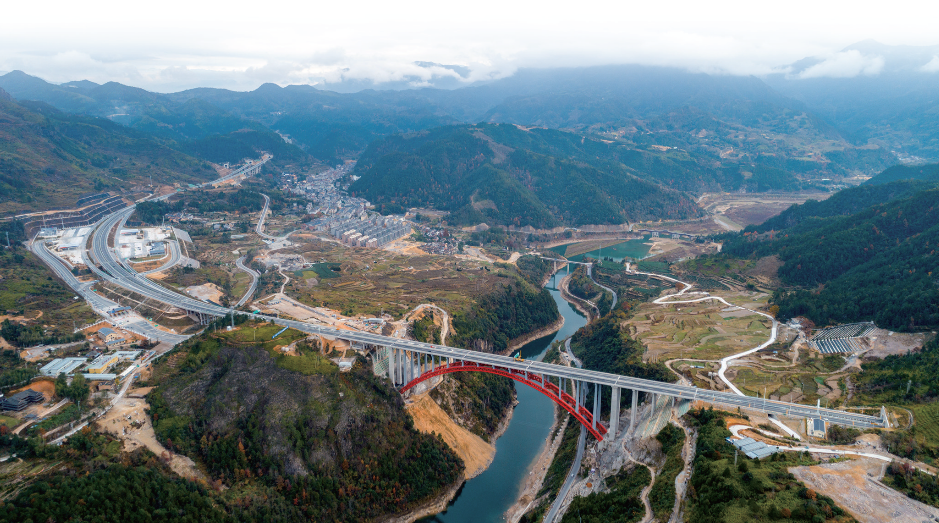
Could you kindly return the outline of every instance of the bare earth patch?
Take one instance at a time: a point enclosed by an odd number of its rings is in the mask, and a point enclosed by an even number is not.
[[[157,441],[151,421],[145,411],[148,405],[144,399],[127,396],[131,395],[138,396],[141,391],[131,390],[128,395],[120,399],[114,407],[108,412],[106,416],[98,420],[99,428],[116,436],[124,442],[124,449],[129,452],[141,447],[145,447],[157,456],[169,458],[169,467],[181,477],[209,482],[208,478],[198,469],[193,461],[188,457],[170,452]]]
[[[877,460],[862,458],[843,462],[804,467],[793,467],[788,470],[809,487],[830,497],[862,523],[867,522],[907,521],[911,522],[926,521],[939,516],[939,510],[911,499],[879,482],[885,464]]]
[[[485,470],[492,461],[495,455],[495,447],[487,443],[478,436],[461,427],[451,420],[443,411],[427,394],[423,394],[412,398],[407,408],[413,419],[416,428],[420,431],[426,433],[434,432],[442,437],[449,447],[462,458],[466,466],[465,475],[466,479],[473,478]]]

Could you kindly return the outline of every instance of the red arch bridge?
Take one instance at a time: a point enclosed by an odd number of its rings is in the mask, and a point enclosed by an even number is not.
[[[368,332],[348,330],[229,309],[174,292],[141,276],[115,259],[115,254],[108,246],[108,232],[134,212],[132,206],[113,213],[99,221],[93,236],[92,256],[102,266],[101,270],[93,263],[88,264],[99,278],[152,299],[203,317],[221,317],[237,314],[270,321],[325,338],[344,340],[357,345],[377,348],[375,362],[384,364],[383,372],[404,391],[433,375],[467,371],[499,374],[533,387],[550,397],[584,424],[598,440],[617,435],[621,393],[625,388],[632,391],[632,412],[635,416],[638,392],[670,397],[678,401],[699,401],[736,408],[761,411],[770,415],[798,418],[819,418],[829,423],[864,428],[889,426],[884,408],[878,417],[857,413],[744,396],[735,394],[557,365],[401,339]],[[595,400],[592,410],[584,406],[585,391],[591,384],[598,393],[608,386],[613,391],[608,425],[600,423],[599,403]],[[65,280],[84,296],[85,288],[72,278]]]
[[[586,370],[540,362],[403,340],[395,340],[394,345],[380,347],[375,356],[387,362],[386,375],[403,394],[425,380],[451,373],[462,372],[481,372],[503,376],[524,384],[547,396],[577,419],[598,440],[616,437],[619,427],[621,396],[624,389],[631,390],[631,407],[628,432],[635,426],[639,392],[650,394],[654,404],[658,395],[669,397],[675,402],[702,402],[762,412],[767,414],[796,418],[820,418],[829,423],[864,428],[889,426],[883,408],[879,417],[845,411],[757,398],[730,393]],[[611,387],[610,411],[605,423],[601,419],[600,400],[604,387]],[[584,404],[590,389],[594,391],[592,405]],[[351,337],[343,331],[343,338]]]

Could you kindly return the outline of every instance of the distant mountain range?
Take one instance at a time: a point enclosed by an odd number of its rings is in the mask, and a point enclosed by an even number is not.
[[[800,60],[780,73],[763,78],[698,74],[671,68],[631,65],[549,69],[524,69],[507,78],[456,89],[429,88],[338,93],[307,86],[264,85],[250,92],[203,88],[162,95],[112,82],[100,84],[82,80],[55,85],[16,70],[0,77],[0,86],[18,100],[42,101],[67,113],[105,118],[149,135],[156,142],[186,154],[215,162],[235,162],[264,150],[275,154],[274,169],[301,171],[315,161],[332,164],[364,154],[361,170],[382,185],[393,184],[401,190],[424,191],[422,175],[403,168],[375,171],[392,163],[375,156],[391,144],[411,143],[413,133],[432,131],[431,136],[448,136],[450,126],[505,123],[574,133],[584,141],[584,150],[559,152],[529,150],[559,160],[577,162],[613,177],[625,173],[647,183],[695,194],[707,191],[752,191],[838,188],[857,175],[872,176],[901,161],[939,160],[939,110],[935,110],[939,61],[934,48],[899,48],[864,41],[831,56]],[[532,210],[531,223],[568,222],[563,210]],[[436,198],[388,198],[384,193],[381,203],[397,205]],[[427,63],[425,67],[444,68],[461,74],[459,67]],[[617,208],[610,220],[624,219],[625,208]],[[421,148],[400,153],[421,157]],[[369,193],[364,181],[355,187]],[[463,196],[470,188],[456,187]]]
[[[203,88],[162,95],[114,83],[99,85],[85,80],[55,85],[17,71],[0,77],[0,86],[17,98],[45,101],[65,111],[100,116],[176,139],[197,140],[212,134],[227,134],[243,128],[259,130],[258,125],[280,132],[313,157],[328,163],[357,156],[375,138],[391,134],[419,131],[450,124],[488,122],[644,137],[644,141],[665,146],[703,148],[726,161],[752,162],[766,155],[809,162],[796,170],[829,178],[854,173],[876,173],[896,161],[893,155],[865,142],[856,147],[836,126],[814,114],[808,105],[778,92],[758,78],[696,74],[672,68],[626,65],[600,67],[521,70],[511,77],[459,89],[368,90],[342,94],[305,86],[281,87],[268,83],[249,93]]]
[[[782,95],[802,101],[810,110],[836,127],[851,143],[860,144],[870,141],[881,144],[894,151],[903,159],[910,162],[939,161],[939,46],[891,46],[868,40],[847,47],[832,56],[807,58],[790,65],[785,73],[770,75],[763,80]]]
[[[128,190],[135,185],[149,184],[151,178],[158,183],[206,181],[216,176],[215,170],[204,161],[158,140],[146,133],[120,125],[104,119],[66,113],[41,102],[16,102],[0,88],[0,213],[17,212],[39,208],[72,207],[79,194],[108,189]]]

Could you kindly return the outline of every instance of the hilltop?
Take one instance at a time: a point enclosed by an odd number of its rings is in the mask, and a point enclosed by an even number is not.
[[[78,195],[89,192],[113,189],[128,190],[135,185],[149,184],[151,176],[154,184],[190,183],[203,182],[216,176],[215,170],[205,161],[180,151],[142,132],[119,125],[105,119],[64,113],[44,103],[34,102],[17,103],[0,95],[0,212],[17,212],[41,208],[73,206]]]
[[[645,219],[692,217],[701,212],[689,196],[646,180],[623,164],[601,168],[579,161],[585,154],[572,144],[586,140],[585,136],[556,132],[526,131],[510,125],[448,126],[411,135],[397,135],[373,142],[361,157],[354,173],[359,179],[350,186],[350,192],[368,199],[389,213],[409,207],[432,207],[452,212],[448,220],[457,224],[489,223],[542,228],[561,225],[614,224]]]
[[[780,318],[806,316],[820,326],[837,323],[871,320],[883,328],[912,331],[936,328],[939,324],[939,270],[939,258],[935,255],[939,240],[939,188],[935,184],[909,180],[874,186],[863,186],[842,191],[823,202],[811,202],[796,206],[758,226],[751,226],[738,234],[727,234],[717,238],[724,243],[721,256],[762,258],[775,255],[783,262],[777,274],[785,286],[775,292],[771,302],[778,307]]]

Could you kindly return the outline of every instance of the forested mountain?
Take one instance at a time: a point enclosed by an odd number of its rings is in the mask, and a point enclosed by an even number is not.
[[[595,166],[580,161],[588,154],[572,145],[579,140],[586,144],[586,137],[555,132],[525,131],[509,124],[447,127],[409,135],[397,135],[374,142],[361,157],[354,173],[361,178],[350,186],[350,191],[368,199],[390,213],[409,207],[433,207],[452,212],[449,221],[460,224],[490,223],[541,228],[567,224],[615,224],[643,219],[691,217],[702,212],[688,196],[643,179],[627,166],[604,159]]]
[[[206,162],[174,149],[144,133],[117,124],[105,119],[64,113],[46,104],[34,102],[15,103],[0,90],[0,212],[15,212],[38,208],[74,206],[78,194],[109,189],[126,190],[137,184],[149,183],[151,175],[154,183],[201,182],[214,178],[217,174]]]
[[[262,492],[281,513],[267,520],[288,521],[366,521],[406,511],[462,481],[463,463],[440,438],[416,431],[400,397],[387,381],[372,375],[371,365],[359,360],[352,372],[340,374],[334,364],[319,357],[317,348],[299,344],[299,355],[285,358],[259,346],[231,346],[227,341],[206,335],[189,340],[175,350],[177,366],[162,364],[156,369],[158,386],[150,395],[150,411],[158,437],[170,449],[190,456],[202,463],[211,479],[238,491],[234,498]]]
[[[421,130],[462,121],[445,114],[431,101],[420,96],[418,91],[365,91],[354,94],[341,94],[303,85],[282,87],[272,84],[266,84],[253,91],[241,93],[220,89],[195,89],[167,95],[177,101],[201,99],[233,114],[261,122],[287,136],[316,158],[331,164],[341,159],[354,157],[376,138],[395,133]]]
[[[901,180],[918,180],[930,182],[939,182],[939,164],[929,164],[912,166],[908,165],[899,165],[886,169],[881,173],[867,181],[864,185],[880,185]]]
[[[808,180],[877,172],[896,162],[893,154],[874,143],[852,143],[836,128],[812,113],[804,104],[779,94],[757,78],[698,74],[671,68],[629,65],[576,68],[524,69],[509,77],[453,90],[431,88],[337,93],[305,85],[281,87],[269,83],[249,92],[202,88],[161,95],[111,83],[72,82],[56,86],[17,71],[0,77],[0,87],[7,87],[16,98],[45,101],[63,110],[107,117],[173,139],[198,140],[212,134],[226,134],[263,125],[286,136],[312,156],[329,164],[357,156],[371,141],[390,134],[414,132],[451,124],[485,122],[564,129],[603,136],[607,140],[626,141],[641,148],[676,149],[700,163],[727,170],[736,165],[745,177],[759,176],[762,168],[782,169]],[[801,185],[759,186],[755,183],[746,190],[798,189]],[[707,190],[720,190],[712,183]]]
[[[779,278],[790,287],[776,292],[772,301],[778,306],[781,319],[805,314],[819,325],[854,321],[873,320],[881,327],[899,330],[935,329],[939,324],[939,259],[935,252],[939,243],[939,186],[918,182],[895,182],[884,186],[852,188],[823,202],[796,207],[760,226],[748,227],[742,233],[722,236],[724,255],[747,257],[777,255],[785,263],[779,270]],[[841,202],[859,206],[866,200],[869,206],[845,216],[838,208]]]
[[[299,147],[289,144],[275,132],[258,122],[240,117],[203,100],[195,98],[177,101],[165,95],[127,86],[113,82],[101,85],[85,81],[54,85],[19,71],[15,71],[0,77],[0,88],[7,89],[12,96],[20,100],[32,100],[45,102],[65,112],[100,117],[149,134],[189,153],[217,163],[238,162],[247,157],[257,158],[262,151],[274,154],[273,163],[282,168],[306,165],[311,159]]]
[[[800,205],[795,205],[761,224],[748,227],[746,231],[757,232],[780,231],[791,228],[813,218],[825,218],[851,215],[875,205],[910,196],[917,192],[930,187],[930,184],[911,180],[887,183],[875,186],[867,184],[837,192],[827,199],[821,201],[809,200]]]

